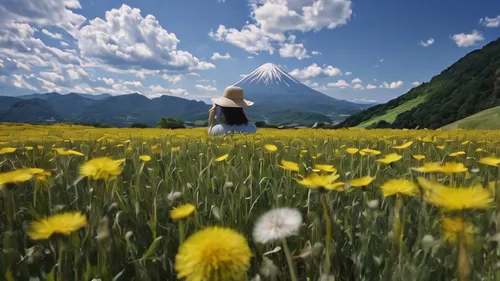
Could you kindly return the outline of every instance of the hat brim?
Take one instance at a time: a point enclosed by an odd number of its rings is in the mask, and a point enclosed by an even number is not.
[[[224,97],[219,97],[217,98],[213,98],[212,101],[215,104],[222,107],[242,108],[252,107],[251,106],[255,103],[253,102],[248,100],[242,99],[244,100],[234,100]]]

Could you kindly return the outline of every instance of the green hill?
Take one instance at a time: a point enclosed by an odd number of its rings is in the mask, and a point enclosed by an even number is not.
[[[428,128],[435,129],[465,118],[481,111],[500,105],[500,38],[483,47],[468,54],[433,78],[429,82],[412,89],[405,94],[384,104],[375,106],[351,116],[336,127],[352,127],[356,126],[368,128],[388,127],[393,128]]]
[[[443,130],[462,129],[468,129],[491,130],[500,130],[500,106],[499,106],[484,110],[480,112],[470,116],[447,125],[442,127]]]

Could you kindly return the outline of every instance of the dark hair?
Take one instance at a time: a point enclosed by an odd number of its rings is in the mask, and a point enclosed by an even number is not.
[[[248,119],[245,114],[242,108],[222,107],[221,108],[222,122],[229,125],[240,125],[244,124],[244,125],[248,124]]]

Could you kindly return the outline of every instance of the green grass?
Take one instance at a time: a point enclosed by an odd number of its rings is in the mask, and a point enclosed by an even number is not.
[[[457,121],[442,127],[443,130],[462,129],[469,129],[492,130],[496,130],[500,129],[500,106],[499,106],[484,110],[480,112]]]
[[[409,101],[388,111],[383,115],[375,117],[358,125],[357,127],[363,128],[367,128],[371,125],[383,120],[391,124],[395,121],[398,115],[413,108],[426,101],[428,96],[424,95],[423,95]]]

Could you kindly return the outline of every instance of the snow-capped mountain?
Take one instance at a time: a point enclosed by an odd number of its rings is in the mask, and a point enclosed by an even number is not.
[[[264,115],[270,112],[274,113],[284,110],[289,111],[301,111],[316,112],[329,115],[346,114],[350,114],[361,110],[367,107],[367,106],[333,98],[313,89],[302,83],[285,71],[276,65],[271,63],[265,63],[233,85],[243,88],[245,93],[245,98],[255,101],[255,112]]]

